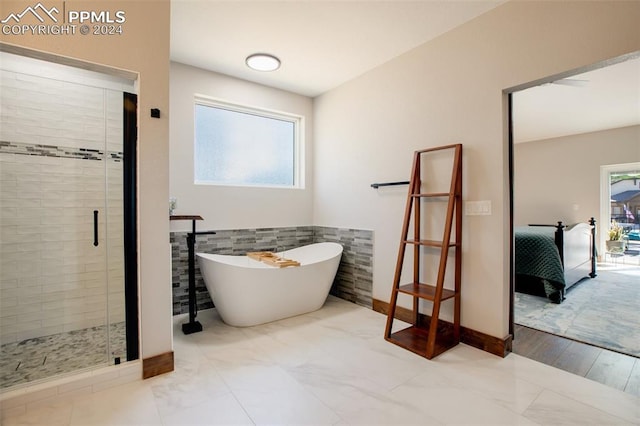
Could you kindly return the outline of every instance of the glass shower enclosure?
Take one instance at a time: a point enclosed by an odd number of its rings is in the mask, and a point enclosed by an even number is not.
[[[31,59],[2,52],[0,60],[0,390],[81,370],[120,363],[127,360],[125,276],[124,127],[123,105],[126,92],[133,92],[133,82],[93,72]]]

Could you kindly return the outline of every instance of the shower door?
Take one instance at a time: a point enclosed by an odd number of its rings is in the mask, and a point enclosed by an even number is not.
[[[123,84],[92,73],[45,63],[32,66],[30,60],[3,54],[0,85],[0,261],[0,328],[1,332],[0,381],[3,388],[89,368],[119,363],[127,359],[125,315],[125,291],[123,173]]]

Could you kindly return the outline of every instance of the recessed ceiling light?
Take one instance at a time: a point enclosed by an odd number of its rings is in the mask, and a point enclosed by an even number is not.
[[[248,67],[254,70],[261,71],[272,71],[277,70],[280,66],[280,60],[276,57],[272,55],[263,53],[257,53],[251,55],[246,58],[246,63]]]

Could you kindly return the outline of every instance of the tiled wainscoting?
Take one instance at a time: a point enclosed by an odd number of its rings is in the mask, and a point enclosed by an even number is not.
[[[373,232],[369,230],[362,230],[312,226],[296,227],[226,230],[216,230],[216,234],[197,236],[195,251],[200,252],[235,255],[243,255],[249,251],[282,251],[317,242],[336,242],[341,244],[344,249],[339,269],[330,294],[366,307],[372,307],[372,278]],[[174,315],[188,313],[188,252],[186,240],[187,232],[172,232],[170,238],[172,249],[172,261],[173,311]],[[213,304],[205,286],[196,261],[196,283],[197,305],[199,310],[211,308]]]
[[[372,308],[373,255],[373,231],[367,230],[350,229],[327,227],[314,227],[314,242],[336,242],[342,245],[344,250],[339,269],[330,294],[366,307]]]

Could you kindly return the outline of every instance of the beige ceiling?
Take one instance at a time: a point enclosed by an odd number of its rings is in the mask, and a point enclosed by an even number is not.
[[[504,2],[500,0],[337,1],[320,0],[292,1],[261,1],[171,0],[171,60],[183,63],[313,97],[325,92],[486,12]],[[244,64],[246,56],[258,52],[275,54],[282,62],[281,69],[271,73],[263,73],[250,70]]]
[[[577,86],[558,84],[544,84],[514,94],[513,118],[515,142],[527,142],[621,127],[640,125],[640,58],[636,58],[567,78],[581,83]]]

